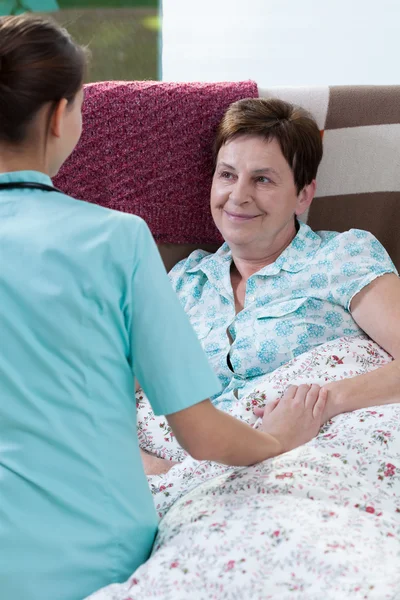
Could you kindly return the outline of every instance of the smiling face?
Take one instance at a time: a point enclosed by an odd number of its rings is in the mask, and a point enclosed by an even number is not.
[[[296,187],[292,170],[283,155],[277,140],[265,141],[263,137],[243,135],[232,139],[221,147],[218,154],[211,192],[211,210],[214,222],[234,254],[256,259],[270,255],[289,244],[296,233],[294,216],[302,214],[311,203],[315,189],[314,181],[298,193]]]

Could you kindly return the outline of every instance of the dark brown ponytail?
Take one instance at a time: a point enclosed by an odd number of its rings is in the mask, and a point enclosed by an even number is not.
[[[4,17],[0,17],[0,142],[11,144],[21,144],[27,137],[29,125],[43,105],[66,98],[71,103],[83,84],[87,58],[87,51],[73,42],[67,31],[51,20],[29,15]]]

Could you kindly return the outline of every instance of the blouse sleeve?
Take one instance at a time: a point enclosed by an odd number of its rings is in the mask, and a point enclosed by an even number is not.
[[[387,273],[397,273],[396,269],[388,254],[382,245],[371,233],[361,230],[353,229],[335,237],[328,243],[327,248],[333,268],[329,275],[330,292],[333,300],[349,310],[353,297],[376,278]]]

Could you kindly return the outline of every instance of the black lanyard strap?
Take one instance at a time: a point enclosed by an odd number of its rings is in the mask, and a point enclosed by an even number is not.
[[[56,187],[45,184],[34,182],[7,182],[5,183],[0,183],[0,190],[15,189],[36,189],[44,191],[51,192],[64,193]]]

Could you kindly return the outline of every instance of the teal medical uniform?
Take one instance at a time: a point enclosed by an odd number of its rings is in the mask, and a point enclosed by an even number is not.
[[[149,556],[157,527],[157,517],[141,461],[136,432],[136,409],[134,399],[134,377],[140,381],[156,414],[169,414],[186,408],[216,393],[221,388],[173,291],[148,228],[140,218],[79,201],[59,193],[30,189],[0,190],[0,600],[79,600],[109,583],[124,581]],[[33,182],[51,186],[50,178],[34,171],[0,174],[0,183]]]

